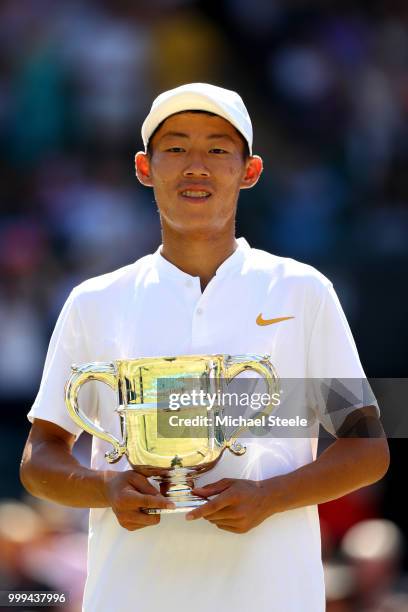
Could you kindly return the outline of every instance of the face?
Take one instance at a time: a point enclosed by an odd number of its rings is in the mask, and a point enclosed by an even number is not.
[[[158,206],[163,227],[168,227],[177,232],[201,235],[210,235],[234,226],[237,202],[240,189],[252,187],[257,181],[262,170],[262,161],[257,155],[244,159],[244,147],[241,137],[232,125],[223,118],[202,113],[183,112],[169,117],[154,135],[151,142],[152,157],[140,152],[136,155],[136,172],[141,184],[153,187],[156,202]]]

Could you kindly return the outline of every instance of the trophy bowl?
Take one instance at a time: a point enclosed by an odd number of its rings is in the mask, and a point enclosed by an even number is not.
[[[215,354],[211,355],[193,355],[170,357],[153,357],[105,362],[94,362],[72,366],[72,373],[65,387],[65,401],[68,412],[75,423],[90,434],[110,443],[113,448],[104,455],[109,463],[115,463],[125,454],[131,467],[138,472],[157,481],[162,494],[175,504],[175,509],[144,509],[148,514],[186,512],[206,502],[204,498],[196,496],[192,493],[195,478],[214,467],[226,449],[237,455],[245,454],[246,449],[237,439],[246,427],[239,427],[228,436],[222,421],[224,407],[221,402],[213,402],[210,406],[204,401],[195,401],[196,397],[204,398],[209,392],[220,399],[232,380],[244,371],[251,371],[265,380],[270,399],[278,391],[278,378],[268,356]],[[91,380],[97,380],[110,386],[117,394],[117,404],[111,408],[119,415],[122,440],[120,440],[89,419],[79,405],[78,394],[82,385]],[[169,399],[175,394],[184,400],[174,406]],[[263,414],[269,414],[273,407],[272,401],[263,408]],[[174,422],[188,424],[175,427]]]

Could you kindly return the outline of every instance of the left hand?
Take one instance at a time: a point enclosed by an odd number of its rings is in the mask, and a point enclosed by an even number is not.
[[[193,489],[194,494],[206,497],[216,495],[218,496],[186,514],[186,520],[204,518],[221,529],[235,533],[245,533],[258,525],[272,514],[268,506],[268,498],[266,488],[262,481],[257,481],[227,478],[205,486]]]

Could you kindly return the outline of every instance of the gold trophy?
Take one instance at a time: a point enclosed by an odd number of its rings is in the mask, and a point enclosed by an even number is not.
[[[186,512],[204,503],[205,499],[193,495],[194,479],[200,474],[213,468],[227,448],[236,455],[244,454],[246,449],[237,439],[246,427],[237,427],[228,438],[222,422],[224,408],[221,402],[211,404],[185,401],[175,409],[169,401],[170,391],[175,391],[186,399],[191,388],[198,385],[203,393],[211,392],[220,398],[235,377],[245,371],[251,371],[265,379],[269,399],[278,392],[278,378],[268,356],[215,354],[211,355],[192,355],[172,357],[154,357],[106,362],[94,362],[72,367],[72,373],[65,387],[65,400],[67,409],[74,422],[88,433],[112,444],[113,449],[105,454],[107,461],[113,464],[125,454],[132,468],[144,475],[158,481],[161,493],[175,503],[175,509],[144,509],[149,514],[176,512]],[[82,385],[91,380],[101,381],[116,391],[118,400],[115,410],[119,415],[122,437],[121,441],[88,418],[78,405],[78,393]],[[194,417],[200,426],[172,427],[172,421],[193,423]],[[263,409],[262,415],[270,413],[273,406],[272,400]]]

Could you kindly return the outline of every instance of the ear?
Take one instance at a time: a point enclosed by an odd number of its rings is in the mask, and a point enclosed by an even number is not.
[[[241,182],[241,189],[247,189],[253,187],[258,181],[261,174],[263,170],[263,163],[262,158],[257,155],[249,157],[246,163],[246,170]]]
[[[153,185],[150,174],[150,160],[147,154],[143,151],[139,151],[135,156],[135,169],[136,175],[141,184],[145,186],[152,187]]]

